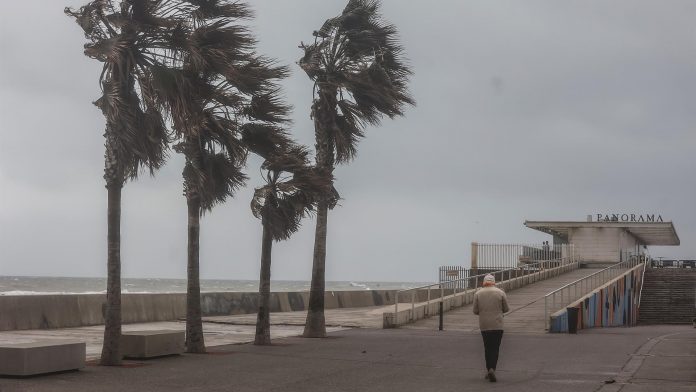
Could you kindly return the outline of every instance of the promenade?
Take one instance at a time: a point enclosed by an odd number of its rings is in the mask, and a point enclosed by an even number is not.
[[[577,335],[505,333],[498,370],[499,383],[489,383],[483,379],[483,348],[479,333],[456,330],[439,331],[423,329],[349,329],[333,332],[325,339],[305,339],[297,337],[278,338],[273,346],[260,347],[249,344],[228,345],[213,347],[210,354],[186,355],[142,361],[126,361],[124,367],[103,367],[91,365],[80,371],[23,379],[0,378],[0,392],[81,391],[232,391],[236,392],[269,391],[307,392],[372,391],[414,392],[429,391],[560,391],[643,392],[665,390],[673,392],[696,391],[696,329],[685,325],[586,330]]]
[[[515,332],[544,333],[543,314],[543,295],[554,288],[558,287],[596,271],[591,269],[578,269],[508,292],[508,299],[512,312],[505,318],[508,331]],[[103,333],[103,326],[88,326],[86,327],[6,331],[0,331],[0,343],[15,343],[28,342],[38,339],[61,339],[86,341],[87,359],[97,359],[101,352]],[[254,338],[256,318],[256,314],[204,317],[204,330],[207,346],[211,347],[252,342]],[[354,308],[327,309],[325,314],[328,331],[333,332],[348,328],[382,328],[383,313],[393,311],[394,305]],[[302,335],[306,315],[305,311],[271,313],[272,339]],[[460,308],[451,310],[445,314],[445,330],[455,329],[465,331],[476,331],[478,327],[478,319],[471,311],[471,304]],[[128,324],[123,325],[124,331],[161,330],[185,330],[185,322],[175,321]],[[438,317],[432,317],[404,327],[437,330]],[[401,303],[400,308],[405,309],[411,304]]]
[[[445,331],[437,331],[437,317],[418,321],[398,329],[381,329],[383,311],[393,311],[393,306],[333,309],[326,310],[328,339],[305,339],[298,337],[302,332],[306,312],[271,313],[273,345],[262,347],[252,345],[255,329],[256,314],[204,318],[204,328],[209,354],[195,354],[136,361],[125,361],[123,367],[100,367],[95,364],[101,349],[103,326],[57,329],[0,332],[0,342],[19,342],[40,339],[77,339],[86,341],[89,366],[80,371],[48,375],[24,379],[0,378],[0,392],[83,391],[303,391],[399,391],[556,391],[645,392],[665,389],[696,392],[696,330],[691,325],[593,329],[583,330],[577,335],[545,333],[543,327],[543,293],[595,271],[580,269],[508,292],[511,311],[505,318],[506,327],[498,370],[499,383],[490,383],[483,379],[483,348],[476,317],[471,313],[471,304],[445,313]],[[178,321],[123,325],[126,331],[159,329],[184,330],[185,322]]]

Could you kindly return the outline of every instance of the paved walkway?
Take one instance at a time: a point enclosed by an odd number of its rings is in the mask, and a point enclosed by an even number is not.
[[[599,270],[582,268],[565,273],[556,277],[541,281],[506,293],[511,312],[506,315],[504,320],[506,332],[521,333],[545,333],[544,314],[544,295],[556,289],[583,277],[590,275]],[[471,304],[445,313],[444,318],[444,330],[479,331],[478,316],[474,315]],[[403,328],[436,330],[440,321],[436,316],[431,318],[417,321],[416,323],[405,326]]]
[[[543,333],[543,300],[534,302],[551,290],[594,272],[590,269],[580,269],[509,292],[508,299],[513,312],[506,317],[506,329],[511,332]],[[254,342],[256,314],[204,317],[204,333],[207,347]],[[86,327],[45,330],[0,331],[0,343],[11,343],[28,342],[40,339],[84,340],[87,344],[87,359],[96,359],[100,356],[103,334],[103,325]],[[333,309],[326,310],[326,324],[330,333],[348,328],[382,328],[383,312],[392,311],[395,307],[391,306]],[[272,339],[301,335],[304,328],[306,311],[271,313],[272,330]],[[445,330],[478,331],[478,318],[471,313],[471,305],[445,313]],[[123,331],[158,330],[185,330],[185,323],[181,321],[126,324]],[[438,321],[437,316],[403,327],[407,328],[436,330]],[[407,308],[411,304],[400,304],[401,309]]]
[[[377,391],[383,392],[462,391],[493,390],[523,392],[565,391],[570,392],[641,392],[665,390],[672,392],[696,391],[696,330],[689,326],[653,326],[647,327],[587,330],[577,335],[557,334],[505,334],[498,369],[498,384],[483,380],[483,349],[479,333],[456,330],[441,331],[412,329],[351,329],[334,332],[326,339],[306,339],[294,337],[278,339],[273,346],[260,347],[249,344],[218,346],[211,355],[184,355],[137,362],[127,361],[124,367],[89,366],[80,371],[23,379],[0,378],[0,392],[147,391],[254,392],[259,391],[320,392]]]
[[[101,353],[104,326],[96,326],[42,330],[30,330],[4,331],[0,332],[0,343],[20,343],[46,339],[55,340],[81,340],[86,342],[87,359],[98,359]],[[256,314],[209,317],[203,317],[204,334],[207,347],[212,347],[233,344],[239,344],[253,342],[255,333]],[[385,307],[375,307],[331,309],[325,311],[327,331],[332,332],[338,331],[348,328],[382,328],[382,317]],[[272,339],[302,335],[306,316],[306,311],[271,313],[271,320],[272,324],[271,333]],[[123,325],[123,331],[164,330],[172,330],[185,331],[185,321],[172,321],[132,324]]]

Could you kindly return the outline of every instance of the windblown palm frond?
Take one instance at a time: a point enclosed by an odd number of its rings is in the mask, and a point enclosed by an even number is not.
[[[247,178],[243,173],[241,168],[231,160],[228,155],[221,153],[214,153],[204,150],[193,148],[193,152],[188,153],[191,158],[189,163],[186,164],[183,172],[184,182],[184,194],[195,193],[199,197],[201,205],[201,213],[211,210],[215,205],[223,203],[229,197],[233,197],[237,189],[244,185]],[[193,154],[201,154],[198,156]]]
[[[314,115],[322,132],[326,133],[337,163],[348,162],[356,156],[358,142],[364,135],[365,124],[377,125],[385,115],[391,118],[403,115],[403,106],[416,104],[408,91],[407,85],[411,70],[403,58],[403,50],[398,41],[396,27],[384,22],[379,14],[379,2],[371,0],[350,0],[340,16],[326,20],[320,29],[314,32],[314,43],[308,45],[302,44],[304,55],[299,61],[299,65],[315,83],[318,96]],[[322,114],[321,110],[331,112]]]
[[[66,8],[65,13],[74,18],[83,30],[87,39],[85,55],[104,63],[100,80],[103,94],[95,103],[106,117],[106,157],[105,178],[108,183],[121,183],[128,179],[136,178],[141,168],[148,168],[151,174],[163,164],[167,156],[168,134],[161,109],[153,98],[154,92],[150,87],[148,67],[171,64],[175,51],[170,45],[178,27],[177,14],[166,11],[181,2],[174,0],[147,1],[143,0],[115,1],[106,0],[95,0],[76,10]]]
[[[299,229],[301,219],[312,212],[316,203],[321,199],[334,192],[332,185],[332,177],[309,165],[309,152],[306,147],[297,145],[287,138],[263,163],[262,168],[267,173],[264,177],[266,184],[256,189],[251,204],[251,209],[254,216],[261,220],[263,225],[269,228],[272,238],[276,241],[286,240]]]

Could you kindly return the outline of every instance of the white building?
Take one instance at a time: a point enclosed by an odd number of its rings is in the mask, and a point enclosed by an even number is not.
[[[583,263],[614,263],[622,261],[629,255],[638,255],[646,253],[647,246],[654,245],[680,245],[680,240],[671,221],[664,222],[661,216],[628,214],[614,214],[608,215],[599,214],[592,216],[588,216],[588,221],[525,221],[524,226],[552,235],[554,245],[565,244],[574,244],[576,258]]]

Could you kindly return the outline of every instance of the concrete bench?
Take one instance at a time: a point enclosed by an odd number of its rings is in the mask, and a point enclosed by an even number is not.
[[[52,341],[45,340],[28,343],[0,344],[0,375],[7,376],[25,376],[79,369],[85,367],[86,349],[86,342],[52,340]]]
[[[122,333],[121,348],[123,356],[129,358],[149,358],[170,355],[177,355],[183,353],[185,340],[185,331],[157,330],[152,330],[150,331],[131,331]]]

